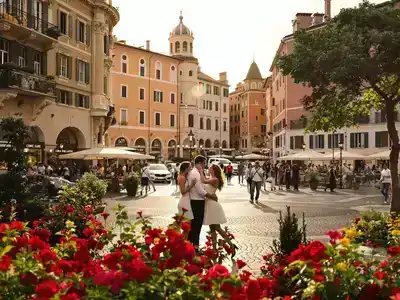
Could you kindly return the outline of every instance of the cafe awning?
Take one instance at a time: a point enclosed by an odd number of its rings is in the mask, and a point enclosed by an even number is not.
[[[154,159],[154,156],[148,155],[143,154],[125,150],[117,147],[113,148],[93,148],[81,151],[71,153],[63,155],[60,155],[59,159],[80,159],[87,160],[108,159],[120,159],[139,160],[143,160]]]

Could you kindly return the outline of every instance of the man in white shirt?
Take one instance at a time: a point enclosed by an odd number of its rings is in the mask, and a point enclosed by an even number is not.
[[[383,165],[383,168],[382,168],[380,181],[382,185],[382,187],[381,191],[384,197],[384,203],[387,204],[388,202],[389,192],[391,181],[391,173],[389,169],[388,169],[386,165]]]
[[[260,166],[259,162],[255,162],[255,167],[251,170],[249,175],[249,179],[251,179],[250,196],[250,203],[254,204],[254,193],[256,189],[255,201],[258,205],[258,201],[260,194],[261,187],[263,180],[264,176],[264,172],[262,168]]]
[[[194,187],[189,192],[190,199],[192,212],[194,217],[191,221],[191,230],[188,237],[189,241],[195,246],[199,246],[200,239],[200,235],[203,223],[205,208],[205,200],[206,194],[208,198],[208,196],[201,179],[201,171],[204,175],[204,170],[206,162],[206,157],[199,155],[194,159],[195,166],[190,172],[188,176],[189,186],[195,183]]]

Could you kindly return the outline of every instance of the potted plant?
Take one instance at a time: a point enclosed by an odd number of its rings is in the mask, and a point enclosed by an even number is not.
[[[126,178],[125,178],[123,182],[123,184],[127,192],[127,195],[131,197],[135,197],[136,195],[139,184],[139,181],[137,177],[135,176],[130,176]]]
[[[121,121],[120,124],[121,126],[125,126],[129,124],[128,123],[127,121]]]
[[[317,173],[312,173],[310,174],[309,185],[311,190],[317,190],[319,183],[319,179]]]
[[[58,39],[61,35],[61,33],[57,26],[51,26],[53,27],[49,27],[46,31],[46,34],[50,37],[54,39]]]

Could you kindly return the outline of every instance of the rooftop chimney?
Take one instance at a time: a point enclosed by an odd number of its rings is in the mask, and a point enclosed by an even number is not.
[[[147,40],[146,43],[146,50],[150,51],[150,40]]]
[[[325,12],[324,21],[328,21],[331,17],[331,0],[324,0],[325,2]]]
[[[222,72],[220,73],[219,74],[219,81],[224,82],[228,81],[227,80],[227,72]]]

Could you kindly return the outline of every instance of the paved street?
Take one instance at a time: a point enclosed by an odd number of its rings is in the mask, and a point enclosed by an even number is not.
[[[253,205],[248,202],[247,186],[240,186],[234,178],[232,186],[226,186],[218,195],[220,203],[222,204],[228,219],[227,225],[236,238],[235,242],[239,248],[237,257],[245,260],[249,264],[249,268],[253,270],[259,270],[262,255],[270,251],[270,246],[279,233],[277,220],[279,211],[285,209],[286,205],[290,205],[293,211],[301,218],[303,211],[306,217],[307,231],[309,239],[327,240],[323,234],[329,230],[342,228],[347,225],[350,219],[358,215],[361,210],[373,209],[386,211],[390,207],[382,205],[382,199],[377,190],[369,187],[362,187],[360,191],[338,190],[334,193],[304,189],[299,192],[278,191],[274,192],[262,192],[259,205]],[[172,216],[176,213],[179,195],[174,193],[175,187],[168,185],[156,185],[157,191],[151,193],[146,197],[138,199],[129,198],[124,196],[108,198],[108,204],[111,208],[117,201],[126,206],[130,216],[134,218],[138,210],[142,210],[144,216],[150,216],[154,225],[165,226],[169,224]],[[208,227],[204,226],[202,239],[204,242]]]

